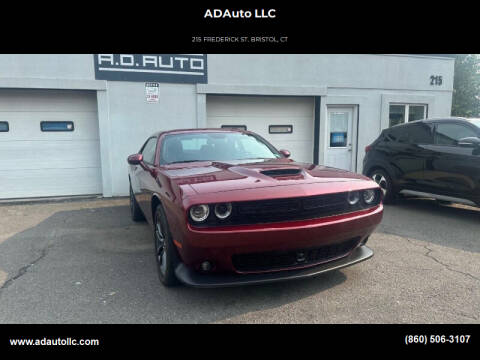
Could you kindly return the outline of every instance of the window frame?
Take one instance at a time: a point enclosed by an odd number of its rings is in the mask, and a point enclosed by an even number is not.
[[[0,132],[9,132],[10,130],[9,126],[9,122],[7,121],[0,121],[0,124],[6,124],[6,130],[1,130],[0,128]]]
[[[292,134],[293,132],[293,124],[279,125],[281,124],[271,124],[273,125],[269,125],[268,131],[269,129],[269,134]],[[273,130],[272,132],[272,129],[279,128],[283,128],[281,127],[285,127],[289,129],[289,131],[283,132],[276,132]]]
[[[437,131],[438,125],[455,125],[462,126],[470,130],[474,133],[478,135],[476,136],[479,137],[479,132],[473,127],[476,125],[470,125],[462,122],[454,121],[449,121],[447,122],[436,122],[434,123],[433,136],[433,145],[438,146],[454,147],[458,147],[460,145],[456,144],[441,144],[437,143],[436,138],[437,140]]]
[[[41,132],[72,132],[75,130],[75,126],[73,121],[58,121],[54,120],[50,121],[51,120],[48,120],[44,121],[40,121],[40,128]],[[56,124],[63,124],[63,123],[67,124],[67,128],[69,123],[70,124],[72,125],[71,129],[60,129],[52,130],[44,129],[43,125],[46,124],[53,124],[51,123]]]
[[[390,120],[390,107],[393,105],[399,106],[403,106],[405,107],[404,118],[402,123],[399,123],[402,124],[408,123],[411,121],[408,121],[409,113],[410,106],[423,106],[424,110],[424,118],[422,119],[428,119],[428,104],[424,103],[406,103],[390,102],[388,108],[389,112],[388,113],[389,127],[395,126],[396,125],[391,125]]]
[[[247,126],[245,125],[228,125],[225,124],[221,125],[222,130],[223,129],[227,129],[243,131],[247,131]]]
[[[139,152],[139,154],[142,154],[143,160],[142,160],[145,164],[155,166],[157,158],[158,139],[158,137],[156,136],[150,136],[145,142]],[[153,163],[147,162],[143,156],[143,151],[144,151],[146,146],[150,140],[155,139],[156,139],[156,141],[154,153]]]

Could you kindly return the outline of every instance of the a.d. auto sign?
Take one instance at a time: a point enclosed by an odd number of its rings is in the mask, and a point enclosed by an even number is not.
[[[130,81],[149,81],[179,83],[207,83],[207,58],[206,54],[94,54],[95,78],[99,80]]]

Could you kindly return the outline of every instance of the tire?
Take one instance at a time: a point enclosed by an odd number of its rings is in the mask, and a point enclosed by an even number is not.
[[[175,268],[179,261],[178,256],[174,247],[166,216],[162,206],[158,205],[155,211],[153,219],[154,227],[155,257],[157,265],[158,276],[162,284],[168,287],[177,285],[179,282],[175,275]]]
[[[373,179],[381,188],[383,193],[383,202],[387,204],[393,202],[395,198],[395,194],[393,188],[391,179],[389,175],[382,169],[375,169],[371,171],[369,177]]]
[[[145,220],[145,219],[144,215],[135,198],[131,185],[130,186],[130,207],[131,217],[133,221],[137,222]]]

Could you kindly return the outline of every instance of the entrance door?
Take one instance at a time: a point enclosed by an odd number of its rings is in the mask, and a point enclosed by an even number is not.
[[[327,115],[326,164],[324,165],[347,170],[352,170],[352,128],[353,108],[328,108]]]

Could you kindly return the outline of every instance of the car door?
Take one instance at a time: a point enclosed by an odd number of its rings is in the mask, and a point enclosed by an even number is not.
[[[409,171],[407,171],[409,182],[409,188],[419,191],[425,191],[427,187],[425,180],[425,168],[427,160],[431,157],[432,151],[430,147],[433,143],[433,124],[426,122],[420,122],[416,123],[410,124],[407,127],[409,146],[407,151],[409,155]]]
[[[417,189],[422,179],[425,158],[423,152],[419,150],[418,145],[410,142],[411,125],[410,125],[397,126],[390,129],[386,132],[385,143],[381,150],[384,151],[384,155],[388,162],[391,170],[393,179],[398,189]]]
[[[434,138],[434,144],[429,147],[432,150],[431,155],[426,163],[425,174],[425,181],[428,183],[432,193],[442,194],[462,198],[471,199],[479,191],[480,171],[480,160],[478,148],[471,146],[460,146],[457,141],[466,137],[478,137],[478,133],[472,126],[459,122],[449,122],[443,121],[435,123]]]
[[[137,196],[137,201],[143,212],[147,218],[147,220],[152,220],[150,205],[151,194],[152,194],[155,188],[155,183],[156,172],[155,159],[157,144],[157,137],[151,137],[146,142],[141,152],[143,156],[143,162],[141,165],[137,165],[134,171],[136,177],[138,181],[139,192]]]

